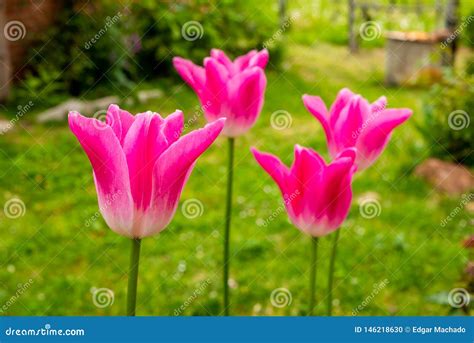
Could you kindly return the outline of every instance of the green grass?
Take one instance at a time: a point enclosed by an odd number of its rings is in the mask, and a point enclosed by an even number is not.
[[[34,282],[4,313],[10,315],[123,315],[125,311],[127,276],[130,242],[107,228],[102,218],[95,219],[98,209],[91,168],[84,153],[66,125],[34,125],[25,118],[16,125],[14,131],[0,138],[0,191],[2,204],[18,196],[27,207],[24,216],[12,220],[3,215],[0,222],[0,304],[5,304],[16,291],[19,283]],[[231,313],[237,315],[304,315],[307,311],[310,240],[291,225],[283,211],[266,227],[257,224],[279,209],[282,203],[277,187],[256,163],[248,151],[251,145],[276,154],[290,164],[294,144],[309,145],[327,157],[325,141],[321,127],[302,105],[301,94],[319,94],[330,103],[340,88],[347,86],[372,100],[383,94],[387,95],[390,106],[411,107],[418,117],[425,90],[410,88],[384,88],[383,83],[383,52],[376,48],[351,57],[345,48],[322,44],[308,48],[289,41],[284,71],[269,73],[265,106],[256,126],[244,137],[237,140],[234,209],[231,243],[232,265]],[[461,248],[461,240],[469,233],[467,212],[460,213],[444,228],[440,223],[460,202],[435,193],[427,184],[412,175],[412,169],[427,156],[427,149],[411,121],[396,131],[386,151],[373,167],[357,176],[354,182],[355,199],[348,219],[342,228],[335,278],[335,315],[348,315],[372,293],[375,285],[387,279],[388,283],[359,314],[364,315],[446,315],[450,307],[428,301],[428,296],[460,286],[461,274],[467,259],[466,251]],[[191,220],[182,215],[181,204],[171,224],[159,235],[143,241],[139,281],[137,313],[141,315],[172,315],[207,278],[210,283],[184,311],[182,315],[216,315],[221,313],[221,265],[225,186],[226,141],[220,137],[215,144],[200,158],[180,200],[197,199],[203,204],[203,215]],[[180,107],[190,119],[197,104],[196,96],[183,84],[162,80],[155,85],[165,90],[165,97],[127,110],[135,112],[151,109],[166,115]],[[317,290],[318,314],[323,313],[327,270],[331,236],[321,239]],[[381,205],[381,214],[373,219],[364,219],[360,214],[356,199],[369,191],[376,195]],[[103,308],[94,306],[91,291],[95,288],[110,288],[115,294],[113,305]],[[292,116],[291,128],[276,131],[270,124],[270,116],[276,110],[287,110]],[[273,290],[283,287],[292,293],[291,305],[281,308],[272,306],[270,296]],[[191,129],[205,124],[201,117]]]

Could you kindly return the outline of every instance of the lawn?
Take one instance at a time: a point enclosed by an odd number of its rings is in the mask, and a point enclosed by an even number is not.
[[[458,287],[467,256],[460,243],[470,230],[468,213],[461,213],[444,228],[440,223],[460,202],[441,195],[411,173],[413,168],[427,157],[427,148],[414,128],[426,90],[410,88],[385,88],[383,84],[383,49],[371,49],[349,56],[345,48],[321,43],[308,47],[289,41],[283,71],[270,71],[264,109],[255,127],[237,142],[233,225],[231,241],[231,313],[235,315],[304,315],[307,310],[310,240],[288,222],[277,187],[255,162],[248,149],[252,146],[277,154],[287,163],[291,163],[294,144],[308,145],[328,157],[323,132],[319,124],[303,107],[300,95],[307,93],[322,96],[327,103],[331,102],[340,88],[347,86],[371,100],[385,93],[391,107],[412,107],[415,115],[407,124],[397,129],[385,153],[373,167],[357,176],[354,182],[355,197],[349,217],[342,229],[335,276],[334,315],[350,315],[360,305],[359,315],[446,315],[450,307],[430,301],[430,296]],[[30,282],[28,289],[3,312],[9,315],[124,315],[130,242],[109,230],[99,214],[91,168],[85,154],[65,124],[38,125],[30,117],[17,123],[13,131],[0,138],[0,190],[3,203],[17,196],[25,205],[25,214],[14,220],[3,215],[0,224],[0,303],[5,304],[21,285]],[[222,136],[199,160],[182,196],[180,205],[173,221],[162,234],[143,241],[137,311],[141,315],[172,315],[186,302],[182,315],[217,315],[221,313],[221,265],[227,141]],[[164,79],[145,86],[163,89],[164,95],[148,103],[126,109],[133,113],[151,109],[166,115],[178,108],[183,110],[188,119],[196,115],[197,98],[184,83]],[[323,314],[327,273],[332,235],[321,240],[317,286],[318,312]],[[372,219],[361,215],[357,199],[365,195],[380,202],[380,212]],[[280,110],[288,111],[291,119],[290,127],[278,130],[271,125],[271,114]],[[114,302],[104,308],[94,302],[93,292],[102,287],[114,292]],[[271,291],[284,287],[291,295],[291,303],[283,307],[272,306]],[[196,219],[183,215],[182,203],[192,199],[203,206]],[[204,125],[204,118],[199,114],[188,130]],[[265,226],[262,222],[274,214],[276,218]]]

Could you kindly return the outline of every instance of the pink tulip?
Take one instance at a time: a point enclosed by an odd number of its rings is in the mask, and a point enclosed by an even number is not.
[[[325,132],[330,154],[334,158],[346,148],[355,147],[357,151],[356,164],[359,170],[365,169],[375,162],[382,152],[390,139],[392,131],[411,116],[412,111],[406,108],[394,109],[386,108],[387,99],[383,96],[371,104],[365,99],[359,95],[355,94],[345,87],[339,93],[329,112],[320,97],[307,95],[303,96],[304,105],[320,122]]]
[[[204,59],[204,67],[198,66],[188,60],[178,57],[173,58],[174,67],[183,79],[196,93],[199,98],[207,120],[211,122],[223,117],[227,118],[223,134],[229,137],[237,137],[248,131],[254,124],[263,106],[266,81],[264,70],[269,58],[268,51],[265,49],[259,52],[253,50],[245,55],[239,57],[232,61],[221,50],[211,49],[211,56]]]
[[[291,168],[286,167],[276,156],[251,149],[257,161],[278,185],[283,196],[286,209],[292,223],[302,231],[316,237],[326,235],[338,229],[347,216],[349,211],[352,198],[351,182],[355,169],[354,163],[356,152],[353,148],[346,149],[331,163],[327,165],[321,156],[311,149],[295,145],[295,159]]]
[[[110,105],[107,111],[105,123],[93,118],[87,118],[76,112],[69,112],[69,125],[71,130],[79,140],[92,165],[100,210],[106,222],[114,232],[132,238],[143,238],[160,232],[169,224],[176,210],[182,190],[192,170],[196,160],[215,140],[223,128],[225,119],[218,120],[180,138],[183,127],[183,114],[179,110],[164,119],[158,114],[150,112],[141,113],[134,116],[115,105]]]

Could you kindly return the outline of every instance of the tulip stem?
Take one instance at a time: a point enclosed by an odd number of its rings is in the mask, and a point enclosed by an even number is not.
[[[224,315],[227,316],[229,315],[229,288],[228,281],[229,277],[230,251],[230,232],[232,209],[232,195],[234,160],[234,138],[228,137],[228,166],[227,187],[226,202],[225,221],[224,244],[223,278],[224,296]]]
[[[138,280],[139,262],[141,242],[141,239],[136,238],[131,240],[132,244],[130,257],[129,276],[128,283],[127,306],[127,316],[135,316],[136,305],[137,287]]]
[[[332,297],[333,285],[334,271],[336,255],[338,242],[339,240],[339,229],[335,232],[334,236],[331,254],[328,278],[328,282],[327,309],[327,316],[331,316],[332,314]]]
[[[317,268],[316,270],[317,259],[318,237],[311,237],[312,245],[311,261],[310,272],[310,295],[309,310],[308,315],[312,316],[314,312],[315,304],[316,281],[316,276]]]

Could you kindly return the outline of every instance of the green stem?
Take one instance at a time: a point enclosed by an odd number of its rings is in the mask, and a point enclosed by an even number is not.
[[[139,264],[140,251],[141,243],[141,239],[132,239],[131,241],[132,243],[130,259],[128,286],[127,303],[127,316],[135,316],[136,305],[137,289],[138,278]]]
[[[317,259],[318,237],[311,237],[312,245],[311,261],[310,272],[310,296],[309,309],[308,313],[311,317],[313,315],[315,306],[316,279],[317,269],[316,270]]]
[[[333,286],[334,270],[336,255],[337,247],[339,239],[339,234],[340,230],[339,229],[335,231],[330,260],[329,272],[328,277],[328,288],[327,293],[328,291],[327,300],[327,316],[331,316],[332,314],[332,296]]]
[[[228,168],[227,187],[226,200],[225,221],[224,244],[223,278],[224,296],[224,315],[227,316],[229,315],[229,290],[228,281],[229,277],[230,249],[230,229],[231,225],[232,205],[232,194],[233,178],[234,143],[234,138],[228,138]]]

